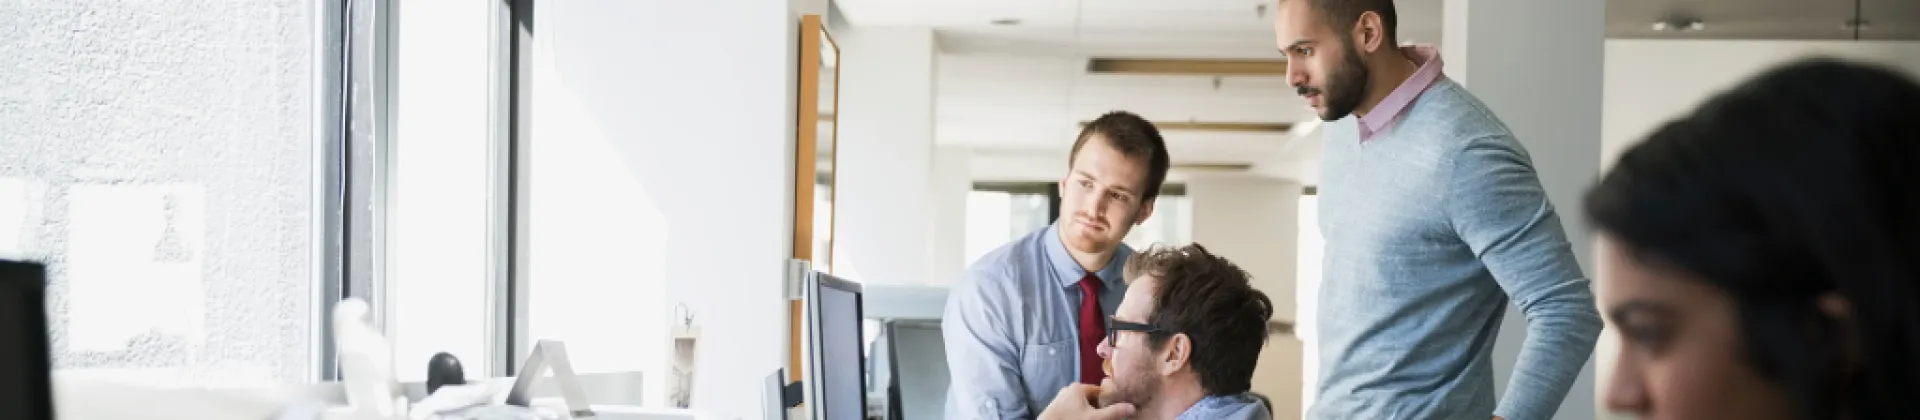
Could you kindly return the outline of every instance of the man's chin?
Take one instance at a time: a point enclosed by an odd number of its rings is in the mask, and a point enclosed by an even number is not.
[[[1070,246],[1076,251],[1086,253],[1099,253],[1113,248],[1112,244],[1107,244],[1104,240],[1093,237],[1085,233],[1079,232],[1075,232],[1068,240]]]
[[[1096,405],[1103,408],[1119,402],[1122,398],[1116,385],[1112,377],[1107,377],[1102,380],[1100,384],[1101,391],[1097,397]]]
[[[1103,387],[1103,389],[1097,398],[1096,404],[1096,408],[1103,408],[1123,401],[1117,401],[1121,398],[1113,388]]]

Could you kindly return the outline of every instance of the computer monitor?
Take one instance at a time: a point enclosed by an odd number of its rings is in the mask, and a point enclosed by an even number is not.
[[[823,273],[813,272],[806,276],[803,287],[804,295],[807,366],[804,370],[805,402],[814,420],[861,420],[866,418],[867,404],[862,329],[862,288],[858,283]]]
[[[785,397],[787,388],[787,377],[785,369],[777,369],[763,380],[762,393],[764,410],[762,418],[766,420],[787,420],[787,413],[788,405]]]
[[[890,374],[885,385],[888,389],[888,420],[911,420],[938,419],[942,417],[950,379],[944,347],[944,339],[938,320],[896,320],[887,322],[884,328],[888,337],[885,351]]]
[[[53,416],[51,382],[51,355],[48,338],[45,299],[47,281],[44,266],[37,263],[0,261],[0,419],[51,420]]]

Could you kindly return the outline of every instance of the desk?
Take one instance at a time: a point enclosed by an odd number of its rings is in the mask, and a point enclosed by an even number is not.
[[[283,385],[252,387],[174,387],[116,381],[110,378],[92,377],[82,372],[55,372],[54,379],[56,416],[62,420],[255,420],[272,419],[287,408],[314,404],[343,406],[345,399],[342,384],[335,382],[300,385]],[[617,416],[600,419],[698,419],[703,417],[684,417],[696,413],[688,411],[642,409],[642,374],[638,372],[613,372],[576,375],[588,400],[597,411],[603,403]],[[538,402],[559,395],[549,381],[539,381],[531,392]],[[411,401],[425,396],[424,383],[402,383],[403,392]],[[510,384],[513,378],[491,378],[486,380]]]

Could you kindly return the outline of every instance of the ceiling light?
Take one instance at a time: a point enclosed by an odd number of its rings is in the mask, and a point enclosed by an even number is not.
[[[1287,69],[1286,61],[1277,60],[1226,60],[1204,59],[1146,59],[1095,57],[1088,60],[1087,71],[1094,74],[1174,75],[1233,76],[1285,76]]]
[[[1016,18],[998,18],[1000,19],[995,19],[990,22],[992,25],[999,26],[1015,26],[1019,25],[1022,21]]]
[[[1675,18],[1670,20],[1659,21],[1652,24],[1652,30],[1657,31],[1687,32],[1704,30],[1705,26],[1703,21],[1696,19],[1689,19]]]
[[[1190,121],[1155,121],[1151,123],[1161,132],[1176,131],[1199,131],[1222,132],[1260,133],[1269,133],[1282,134],[1290,132],[1293,125],[1292,123],[1242,122],[1205,122],[1189,120]],[[1084,127],[1092,123],[1090,121],[1081,121],[1079,126]]]

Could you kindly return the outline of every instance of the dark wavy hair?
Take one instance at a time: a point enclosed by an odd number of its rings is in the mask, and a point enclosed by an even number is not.
[[[1129,257],[1125,267],[1126,278],[1131,282],[1144,276],[1156,279],[1153,310],[1146,323],[1166,330],[1159,334],[1149,334],[1149,346],[1158,351],[1176,334],[1186,334],[1192,342],[1192,353],[1189,359],[1203,389],[1212,395],[1228,395],[1249,391],[1260,352],[1267,340],[1267,324],[1273,313],[1273,305],[1269,297],[1251,285],[1251,275],[1227,259],[1212,254],[1198,243],[1177,247],[1156,245]]]
[[[1888,68],[1827,58],[1811,58],[1775,67],[1707,101],[1694,112],[1664,125],[1622,155],[1615,166],[1586,196],[1585,209],[1596,229],[1620,241],[1641,260],[1692,275],[1728,294],[1736,306],[1749,364],[1792,394],[1803,418],[1908,418],[1920,412],[1920,193],[1920,84]],[[1836,318],[1817,308],[1817,298],[1834,292],[1848,300],[1850,315]]]

